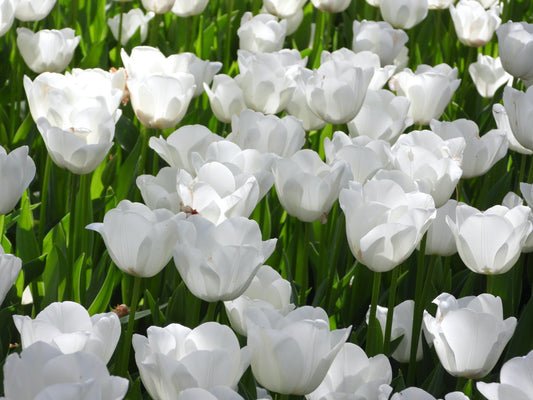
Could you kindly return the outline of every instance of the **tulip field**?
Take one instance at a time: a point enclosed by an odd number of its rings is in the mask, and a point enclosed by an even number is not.
[[[0,0],[0,373],[0,398],[8,400],[144,400],[296,400],[533,400],[533,88],[533,2],[519,0]]]

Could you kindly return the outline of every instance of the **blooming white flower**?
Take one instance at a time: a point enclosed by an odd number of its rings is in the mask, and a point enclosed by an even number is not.
[[[38,21],[44,19],[50,12],[55,5],[57,0],[16,0],[15,3],[16,8],[15,11],[15,16],[18,20],[27,22],[28,21]]]
[[[533,82],[533,69],[531,69],[531,60],[533,57],[533,30],[533,25],[526,22],[515,22],[509,21],[500,26],[496,31],[498,39],[498,49],[504,69],[513,76],[522,80],[526,86],[530,86]]]
[[[279,22],[275,16],[268,14],[260,14],[255,16],[250,12],[245,12],[241,19],[241,23],[237,33],[239,37],[239,49],[253,52],[270,52],[282,50],[285,41],[287,21],[283,20]]]
[[[0,193],[0,215],[4,215],[10,212],[15,206],[35,176],[36,169],[35,164],[32,159],[28,156],[29,146],[22,146],[12,151],[8,154],[4,148],[0,145],[0,186],[2,189]]]
[[[2,36],[8,32],[14,22],[16,5],[13,0],[0,0],[0,36]]]
[[[233,115],[239,115],[246,107],[244,99],[244,95],[242,90],[234,79],[227,75],[223,74],[219,74],[214,76],[212,87],[211,89],[205,82],[203,85],[206,92],[209,98],[211,109],[218,120],[227,123],[231,122]]]
[[[174,4],[175,0],[142,0],[142,4],[145,9],[149,11],[151,11],[157,14],[163,14],[171,10]]]
[[[15,282],[22,268],[22,260],[12,254],[5,254],[4,250],[0,244],[0,306],[5,298],[8,292]]]
[[[411,28],[422,21],[427,16],[428,6],[428,0],[379,0],[379,6],[383,19],[398,28],[407,29]]]
[[[176,0],[171,10],[172,12],[180,17],[187,17],[200,14],[203,12],[210,0]]]
[[[504,70],[501,61],[500,57],[494,58],[478,53],[477,62],[470,64],[468,70],[479,94],[483,97],[488,98],[492,98],[497,90],[504,84],[511,84],[513,77]]]
[[[311,1],[315,7],[322,11],[330,13],[339,13],[344,11],[350,4],[351,0],[311,0]]]
[[[138,29],[140,33],[140,41],[143,42],[146,40],[148,32],[148,22],[155,16],[155,12],[150,11],[144,15],[143,11],[139,8],[135,8],[127,12],[122,14],[122,23],[121,44],[122,46],[126,46],[130,38],[134,35]],[[115,39],[118,41],[120,25],[120,14],[117,15],[107,20],[107,23]]]
[[[291,1],[275,0],[265,0],[263,3],[265,8],[269,13],[278,17],[284,19],[292,17],[299,12],[307,1],[308,0],[295,0]]]
[[[447,293],[442,293],[433,302],[438,306],[435,318],[424,310],[424,323],[427,342],[432,342],[442,365],[447,372],[455,376],[476,379],[484,377],[493,368],[514,331],[517,323],[516,318],[512,317],[503,320],[503,309],[501,299],[490,294],[484,293],[476,297],[470,296],[458,299]]]
[[[496,29],[500,26],[501,21],[498,8],[492,8],[487,11],[484,8],[478,1],[472,0],[460,0],[456,6],[450,5],[450,12],[458,38],[464,45],[475,47],[479,47],[484,45],[490,41]]]

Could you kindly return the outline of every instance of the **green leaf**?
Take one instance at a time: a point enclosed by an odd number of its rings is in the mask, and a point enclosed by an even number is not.
[[[110,302],[113,292],[116,287],[120,282],[122,277],[122,273],[116,268],[111,266],[109,270],[105,280],[101,288],[88,310],[90,315],[105,312],[109,309]]]

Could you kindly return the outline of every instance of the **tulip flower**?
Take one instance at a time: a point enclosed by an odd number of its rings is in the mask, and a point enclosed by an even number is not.
[[[340,191],[347,183],[350,177],[349,167],[345,161],[340,160],[330,166],[323,162],[315,151],[308,149],[297,151],[290,159],[277,159],[272,168],[274,176],[277,195],[281,204],[288,214],[295,217],[304,222],[312,222],[320,219],[324,224],[327,219],[327,214],[337,199]]]
[[[376,177],[362,185],[351,181],[349,187],[340,191],[339,204],[346,217],[346,232],[350,249],[357,260],[375,272],[383,272],[391,270],[409,257],[419,243],[435,216],[435,208],[433,199],[430,195],[416,191],[406,192],[401,183],[388,178],[376,179]]]
[[[348,337],[351,327],[330,331],[328,316],[323,309],[304,306],[296,309],[285,316],[269,309],[254,309],[247,313],[248,323],[248,345],[252,354],[251,366],[255,378],[264,388],[278,393],[302,395],[308,394],[315,390],[324,379],[333,361]]]
[[[0,216],[7,214],[13,209],[35,176],[36,169],[35,164],[32,159],[28,156],[28,146],[22,146],[12,151],[8,154],[4,148],[0,145],[0,186],[2,189],[0,193]]]
[[[164,14],[172,9],[172,8],[174,4],[175,0],[142,0],[142,4],[145,9],[149,11],[151,11],[157,14]]]
[[[39,21],[45,18],[56,4],[56,0],[16,0],[15,3],[16,6],[15,11],[15,18],[21,21],[29,22],[30,21]]]
[[[514,332],[517,321],[513,316],[503,320],[503,311],[501,299],[490,294],[485,293],[476,297],[470,296],[458,299],[444,292],[432,301],[438,306],[435,318],[424,310],[424,324],[427,341],[432,342],[441,363],[445,370],[453,376],[475,379],[483,378],[494,367],[504,348]]]
[[[282,50],[285,39],[287,22],[283,20],[279,22],[275,16],[268,14],[259,14],[254,17],[251,12],[245,12],[241,20],[240,26],[237,32],[239,39],[239,49],[251,52],[270,52]]]
[[[400,137],[392,147],[392,163],[393,167],[402,171],[419,184],[421,191],[431,194],[437,207],[444,205],[449,199],[462,175],[460,164],[465,146],[465,138],[453,138],[445,141],[431,131],[413,131]]]
[[[183,18],[201,14],[204,10],[209,2],[209,0],[176,0],[171,10],[175,14]]]
[[[373,69],[356,67],[353,66],[347,62],[341,62],[334,60],[330,60],[321,64],[318,69],[313,71],[313,76],[307,81],[306,88],[306,95],[309,108],[320,118],[325,121],[332,124],[341,124],[346,123],[353,119],[359,111],[362,105],[369,85],[373,75]]]
[[[218,386],[210,390],[206,390],[201,388],[191,388],[183,390],[177,396],[176,400],[243,400],[245,399],[233,390],[227,387],[223,386]]]
[[[500,26],[496,31],[498,39],[498,49],[502,64],[504,69],[513,76],[522,80],[526,86],[530,86],[533,82],[533,70],[531,67],[531,60],[533,56],[533,25],[526,22],[515,22],[509,21]]]
[[[240,73],[234,79],[242,90],[245,103],[247,107],[265,114],[276,114],[285,108],[290,101],[295,88],[295,82],[288,75],[288,70],[292,65],[306,62],[300,58],[294,59],[290,53],[286,54],[279,52],[274,54],[266,53],[260,53],[254,54],[240,50],[238,53],[238,58]],[[285,62],[291,63],[287,66]]]
[[[387,142],[379,140],[373,140],[366,136],[362,136],[352,139],[342,132],[338,131],[333,134],[333,139],[325,138],[324,143],[327,164],[331,165],[340,160],[347,162],[350,167],[352,178],[351,180],[362,183],[369,179],[379,170],[389,166],[391,155],[390,150],[390,146]]]
[[[14,22],[16,5],[13,0],[0,0],[0,36],[2,36],[8,32]]]
[[[508,86],[504,88],[503,103],[513,135],[519,144],[529,150],[533,150],[533,137],[530,133],[530,127],[533,120],[533,115],[531,111],[533,108],[533,89],[528,88],[526,92],[520,91]]]
[[[407,97],[411,103],[408,115],[413,119],[415,124],[427,125],[433,119],[439,119],[448,104],[451,100],[461,81],[457,76],[458,72],[457,68],[452,68],[446,64],[440,64],[434,67],[423,64],[419,65],[414,73],[410,69],[406,69],[393,76],[389,82],[389,86],[391,90],[396,91],[399,95]]]
[[[174,248],[174,262],[183,280],[191,292],[196,296],[208,302],[234,300],[244,292],[261,266],[274,250],[277,240],[273,238],[263,242],[258,223],[243,217],[236,217],[230,218],[217,225],[198,215],[192,215],[186,220],[181,222],[178,234],[178,241]]]
[[[186,217],[183,213],[176,215],[167,210],[161,209],[153,211],[143,204],[122,200],[117,207],[109,211],[105,214],[103,223],[90,223],[86,228],[97,232],[101,234],[112,260],[118,268],[129,274],[140,277],[152,277],[161,271],[170,260],[172,256],[172,246],[176,243],[177,233],[177,221]]]
[[[305,143],[305,133],[301,121],[291,116],[287,116],[280,119],[273,115],[267,115],[247,109],[243,111],[240,115],[232,117],[232,131],[227,137],[227,139],[237,144],[243,149],[255,149],[264,153],[272,153],[282,157],[290,157],[303,147]]]
[[[317,389],[306,396],[306,400],[322,400],[334,398],[370,399],[387,398],[393,390],[390,386],[392,379],[392,369],[389,361],[385,355],[381,354],[369,358],[360,347],[352,343],[345,343],[335,358],[324,379]]]
[[[81,351],[95,355],[105,363],[109,362],[119,340],[121,332],[121,327],[119,319],[116,313],[112,312],[97,314],[90,316],[86,309],[77,303],[66,301],[52,303],[45,308],[33,319],[28,316],[18,315],[13,316],[14,323],[21,336],[22,348],[26,349],[36,342],[43,341],[55,347],[65,354],[69,354]]]
[[[145,14],[144,14],[142,10],[138,8],[134,8],[127,13],[122,13],[122,32],[119,36],[120,21],[120,13],[114,17],[107,20],[107,23],[116,41],[121,36],[121,45],[125,46],[133,35],[139,30],[141,43],[146,40],[148,32],[148,22],[156,15],[151,11]]]
[[[350,4],[351,0],[311,0],[313,6],[320,10],[324,12],[333,13],[339,13],[345,11]]]
[[[431,9],[446,9],[456,1],[454,0],[428,0],[428,8]]]
[[[14,353],[7,357],[4,366],[4,382],[5,400],[33,399],[38,400],[54,399],[58,400],[81,399],[120,400],[124,398],[128,390],[128,380],[124,378],[110,375],[104,362],[94,355],[82,352],[78,352],[70,354],[63,354],[58,350],[45,342],[37,342],[23,350],[20,354]]]
[[[463,170],[462,178],[470,178],[483,175],[498,161],[502,159],[507,153],[508,143],[505,132],[499,129],[491,130],[480,137],[478,125],[473,121],[461,119],[450,122],[441,122],[433,119],[430,123],[431,130],[445,140],[456,138],[465,138],[465,146],[461,166]]]
[[[427,15],[428,7],[428,0],[379,0],[379,5],[382,16],[385,21],[398,28],[409,29],[421,22]]]
[[[422,389],[415,387],[410,387],[405,389],[400,392],[393,395],[389,400],[437,400],[436,398]],[[448,394],[444,396],[444,400],[469,400],[468,396],[461,392],[455,391]]]
[[[478,1],[472,0],[460,0],[456,6],[450,5],[450,12],[458,38],[465,45],[473,47],[479,47],[484,45],[490,41],[496,29],[500,26],[501,21],[498,8],[492,8],[487,11],[484,8]]]
[[[345,63],[356,67],[373,69],[374,71],[372,78],[368,86],[368,90],[377,90],[381,89],[394,73],[396,70],[396,66],[392,65],[386,65],[383,67],[380,66],[379,56],[371,51],[362,51],[357,53],[345,48],[343,48],[330,53],[324,50],[321,54],[321,64],[331,60],[338,62]]]
[[[382,21],[377,22],[364,20],[360,22],[356,20],[353,23],[353,34],[352,50],[357,53],[363,51],[371,51],[379,56],[382,66],[391,65],[398,56],[401,50],[408,41],[408,36],[402,29],[394,29],[388,22]]]
[[[5,254],[4,250],[0,244],[0,277],[1,275],[0,284],[0,306],[5,298],[8,292],[14,284],[22,268],[22,260],[12,254]]]
[[[263,4],[266,10],[271,14],[283,19],[289,18],[295,15],[305,4],[308,0],[297,0],[289,2],[281,0],[264,0]]]
[[[493,383],[477,382],[476,385],[478,390],[483,396],[489,400],[505,400],[509,399],[522,400],[530,400],[533,392],[533,380],[531,374],[533,367],[533,351],[530,351],[526,356],[520,357],[515,357],[507,361],[502,367],[500,371],[500,383]]]
[[[503,206],[494,206],[483,212],[467,205],[457,206],[456,222],[451,221],[448,217],[447,222],[451,229],[455,239],[459,255],[467,267],[476,273],[485,274],[502,274],[511,269],[517,261],[527,238],[533,228],[528,220],[530,209],[525,206],[520,206],[509,209]]]
[[[286,109],[287,114],[293,116],[302,122],[303,127],[305,131],[308,131],[322,129],[326,124],[326,122],[317,116],[310,108],[307,102],[306,91],[307,82],[313,77],[313,71],[309,69],[300,67],[301,68],[295,68],[290,71],[291,75],[290,76],[292,80],[296,83],[296,86],[289,103],[287,104]]]
[[[367,136],[377,140],[383,140],[393,144],[399,136],[405,129],[413,124],[413,119],[407,116],[410,105],[410,101],[406,97],[400,96],[396,96],[389,91],[383,89],[375,91],[368,91],[360,111],[354,119],[347,124],[349,132],[352,137],[359,136]]]
[[[504,197],[502,201],[502,205],[510,209],[520,206],[524,206],[524,200],[514,192],[508,192]],[[520,190],[522,194],[528,203],[527,205],[531,208],[530,203],[531,199],[531,185],[521,182],[520,185]],[[533,230],[527,237],[522,250],[523,253],[528,253],[533,251]],[[533,211],[529,212],[528,220],[533,224]]]
[[[168,325],[164,328],[152,326],[147,329],[147,337],[138,334],[134,334],[132,343],[135,351],[135,358],[143,384],[152,398],[158,400],[168,400],[177,399],[179,394],[183,391],[190,388],[201,388],[207,390],[212,390],[219,386],[225,386],[235,389],[242,375],[250,363],[250,350],[247,346],[240,348],[237,338],[230,328],[215,322],[206,322],[192,330],[176,323]]]
[[[158,153],[158,155],[172,167],[178,167],[184,169],[191,174],[195,172],[192,160],[192,153],[199,153],[203,158],[208,147],[211,143],[222,139],[221,137],[213,133],[207,128],[201,125],[188,125],[180,128],[168,136],[166,140],[162,137],[157,138],[151,137],[149,141],[149,146]]]
[[[245,315],[248,309],[259,308],[266,308],[279,311],[282,315],[286,315],[296,307],[290,303],[292,289],[289,281],[283,279],[279,273],[269,266],[264,265],[260,267],[247,288],[242,295],[233,300],[224,302],[227,315],[233,329],[240,334],[246,336],[247,334],[247,327]]]
[[[244,99],[244,95],[242,90],[234,79],[227,75],[223,74],[219,74],[214,77],[211,90],[204,82],[204,88],[209,98],[211,108],[217,119],[225,123],[230,123],[232,119],[233,115],[239,115],[246,107]]]
[[[528,149],[521,145],[517,140],[511,127],[509,119],[505,108],[502,104],[498,104],[498,103],[493,105],[492,111],[494,119],[496,123],[497,128],[503,130],[506,134],[507,139],[508,141],[509,149],[525,155],[533,154],[533,150]]]
[[[455,200],[451,199],[441,207],[437,208],[436,213],[436,217],[428,228],[426,241],[425,254],[430,255],[450,256],[458,252],[454,237],[451,230],[446,221],[449,217],[454,223],[456,219],[456,210],[458,205],[464,203],[459,203]]]
[[[42,30],[35,33],[26,28],[21,27],[17,29],[17,45],[22,56],[26,64],[31,70],[37,73],[41,73],[46,71],[53,72],[62,72],[70,62],[73,56],[75,50],[82,36],[75,36],[75,30],[68,28],[60,30]]]
[[[479,94],[485,98],[492,98],[497,90],[503,85],[512,83],[512,76],[504,70],[500,58],[493,58],[489,56],[485,56],[478,52],[477,62],[470,64],[468,70]]]

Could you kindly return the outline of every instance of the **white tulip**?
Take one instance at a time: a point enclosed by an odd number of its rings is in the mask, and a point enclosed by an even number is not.
[[[503,130],[506,134],[509,146],[509,150],[510,149],[519,153],[528,155],[533,154],[533,150],[530,150],[526,148],[519,143],[514,135],[513,131],[510,124],[506,109],[502,104],[497,103],[493,105],[492,112],[497,128]]]
[[[142,0],[142,4],[145,9],[149,11],[151,11],[157,14],[163,14],[171,10],[174,4],[175,0]]]
[[[383,19],[395,27],[405,29],[409,29],[421,22],[427,16],[428,6],[428,0],[379,0],[379,6]]]
[[[214,76],[212,88],[210,88],[204,83],[204,88],[209,98],[211,108],[217,119],[225,123],[230,123],[232,119],[233,115],[239,115],[246,107],[244,99],[244,95],[242,90],[234,79],[227,75],[223,74],[219,74]]]
[[[504,84],[511,84],[513,77],[504,70],[501,61],[500,57],[494,58],[478,53],[477,62],[470,64],[468,70],[479,94],[485,98],[492,98],[497,90]]]
[[[175,14],[183,18],[201,14],[209,3],[209,0],[176,0],[171,10]]]
[[[490,41],[495,31],[501,24],[501,19],[499,16],[499,9],[493,7],[487,11],[484,8],[478,1],[472,0],[460,0],[456,6],[450,5],[450,12],[458,38],[465,45],[473,47],[479,47],[484,45]]]
[[[316,8],[324,12],[333,13],[339,13],[345,11],[351,2],[351,0],[310,0]]]
[[[276,0],[264,0],[264,6],[269,13],[283,19],[290,18],[299,12],[308,0],[294,0],[290,1]]]
[[[519,144],[529,150],[533,150],[533,136],[530,129],[531,125],[533,122],[533,113],[531,112],[533,109],[533,90],[530,86],[525,93],[508,86],[504,87],[503,102],[505,109],[513,135]]]
[[[5,254],[4,250],[0,244],[0,277],[1,275],[0,284],[0,305],[1,305],[10,289],[14,284],[22,268],[22,260],[12,254]]]
[[[16,0],[15,3],[16,7],[15,14],[15,18],[21,21],[38,21],[44,19],[50,12],[55,5],[57,0]]]
[[[15,149],[8,154],[4,148],[0,145],[0,186],[2,190],[0,194],[0,215],[8,214],[15,206],[33,179],[36,171],[35,163],[28,155],[29,147],[25,146]]]
[[[7,33],[10,29],[14,21],[16,5],[13,0],[0,0],[0,37]]]
[[[239,39],[239,49],[253,52],[270,52],[282,50],[285,39],[287,29],[286,27],[287,23],[284,19],[279,22],[275,16],[268,14],[259,14],[254,17],[251,12],[245,12],[241,20],[240,26],[237,32]]]
[[[504,69],[513,76],[522,80],[526,86],[530,86],[533,82],[533,70],[531,67],[531,60],[533,57],[533,25],[526,22],[515,22],[509,21],[500,26],[496,31],[498,39],[498,49],[502,64]]]
[[[148,22],[156,15],[151,11],[145,14],[140,8],[136,8],[122,14],[122,23],[121,44],[122,46],[126,46],[130,38],[139,30],[140,34],[140,41],[143,42],[146,40],[148,32]],[[115,39],[118,41],[120,24],[120,13],[114,17],[107,20],[107,23]]]

